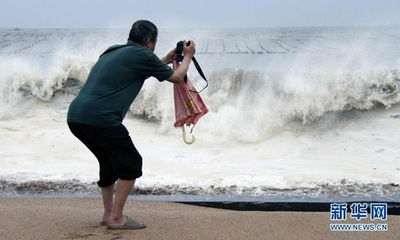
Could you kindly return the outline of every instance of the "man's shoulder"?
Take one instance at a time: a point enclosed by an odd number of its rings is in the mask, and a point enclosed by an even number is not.
[[[110,56],[103,59],[107,61],[110,59],[116,60],[122,62],[127,62],[130,64],[134,63],[135,64],[150,64],[155,62],[159,62],[160,60],[156,54],[150,50],[144,47],[137,44],[126,44],[122,45],[113,45],[108,48],[101,56]]]
[[[127,45],[117,44],[115,45],[113,45],[107,48],[100,56],[100,57],[104,55],[112,52],[118,49],[125,47]]]
[[[127,43],[129,44],[116,44],[109,47],[100,55],[102,56],[109,53],[118,54],[130,53],[134,52],[135,54],[135,56],[144,56],[148,57],[151,56],[152,52],[146,48],[143,47],[136,44],[131,44]]]

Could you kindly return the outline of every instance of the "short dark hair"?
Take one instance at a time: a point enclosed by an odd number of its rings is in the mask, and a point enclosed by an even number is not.
[[[158,31],[157,27],[151,22],[146,20],[139,20],[135,22],[134,22],[130,31],[128,40],[141,44],[145,44],[147,40],[149,40],[154,43],[157,39]]]

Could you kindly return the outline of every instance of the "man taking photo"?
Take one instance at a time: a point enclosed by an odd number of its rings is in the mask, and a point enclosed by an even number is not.
[[[195,53],[195,45],[192,40],[188,46],[184,45],[184,58],[181,64],[175,71],[166,64],[172,63],[175,53],[175,49],[171,50],[167,55],[160,60],[154,53],[157,41],[158,30],[154,24],[146,20],[139,20],[132,25],[127,44],[111,47],[102,54],[90,72],[87,80],[76,97],[71,103],[68,111],[67,122],[71,131],[98,159],[100,169],[98,185],[101,189],[104,208],[104,213],[101,225],[106,225],[108,230],[121,229],[140,229],[146,226],[122,214],[128,196],[132,191],[136,179],[142,176],[142,158],[132,142],[128,131],[122,123],[127,111],[139,92],[146,78],[152,76],[157,78],[160,82],[166,80],[173,83],[183,81],[192,58]],[[113,201],[114,185],[116,181],[115,198]]]

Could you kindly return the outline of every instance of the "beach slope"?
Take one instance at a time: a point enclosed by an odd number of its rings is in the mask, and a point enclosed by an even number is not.
[[[0,238],[9,240],[20,239],[103,239],[111,240],[124,239],[243,239],[368,239],[376,238],[385,239],[400,239],[400,216],[388,215],[389,232],[331,232],[328,225],[332,223],[329,218],[329,212],[280,212],[238,211],[226,210],[166,202],[127,200],[126,214],[147,225],[146,229],[130,231],[107,231],[105,227],[99,225],[102,214],[102,203],[100,198],[1,198],[0,203]],[[347,219],[345,223],[357,222]],[[358,222],[371,223],[371,220]]]

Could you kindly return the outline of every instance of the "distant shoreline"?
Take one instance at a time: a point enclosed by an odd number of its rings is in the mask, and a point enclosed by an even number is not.
[[[279,29],[309,29],[307,28],[314,29],[333,29],[338,28],[342,29],[357,28],[371,28],[394,27],[400,27],[400,25],[347,25],[327,26],[321,25],[319,26],[271,26],[267,27],[255,26],[231,27],[198,27],[194,28],[188,27],[177,28],[177,27],[172,28],[166,27],[159,27],[159,32],[164,32],[170,30],[184,30],[191,31],[196,30],[194,31],[211,30],[232,30],[255,29],[270,29],[274,30]],[[14,30],[18,31],[23,30],[36,30],[40,29],[49,30],[105,30],[118,30],[125,31],[129,30],[129,25],[125,28],[97,27],[12,27],[14,26],[8,27],[0,26],[0,30]]]

